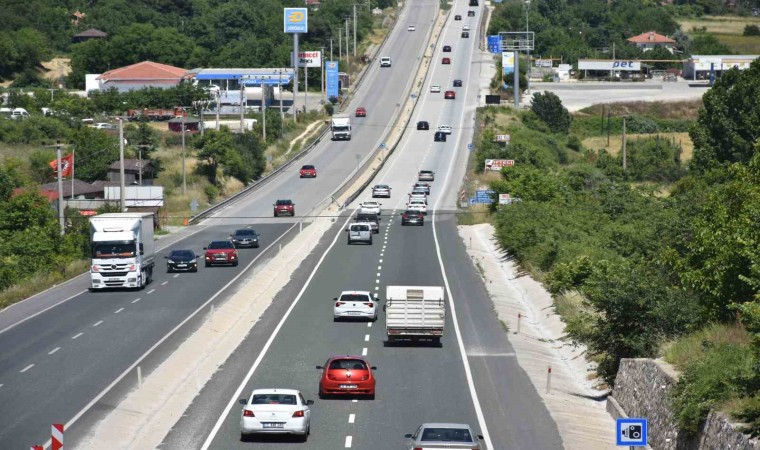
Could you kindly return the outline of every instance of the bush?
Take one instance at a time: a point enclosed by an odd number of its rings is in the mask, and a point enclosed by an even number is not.
[[[750,25],[746,25],[744,29],[743,34],[745,36],[760,36],[760,27],[757,25],[752,24]]]
[[[220,191],[215,185],[209,184],[204,187],[204,193],[210,203],[213,203],[219,195]]]
[[[540,93],[540,92],[533,95],[531,106],[531,111],[541,120],[548,125],[553,132],[562,133],[568,133],[572,122],[572,117],[566,108],[564,108],[558,96],[552,92]]]
[[[334,107],[332,103],[326,103],[324,106],[326,113],[330,116],[332,116],[334,112]]]

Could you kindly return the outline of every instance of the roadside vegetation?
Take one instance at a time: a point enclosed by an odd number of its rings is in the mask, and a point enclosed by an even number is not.
[[[754,99],[760,91],[760,61],[754,62],[749,70],[728,72],[704,95],[702,103],[676,106],[630,104],[593,106],[571,116],[552,93],[546,93],[526,112],[491,106],[478,112],[478,122],[484,125],[477,137],[470,182],[523,200],[493,209],[492,220],[500,245],[550,290],[565,321],[569,340],[585,344],[598,364],[598,374],[612,385],[621,358],[665,356],[683,372],[673,398],[679,423],[685,432],[694,433],[711,408],[722,408],[747,425],[750,433],[760,436],[760,274],[757,269],[760,258],[760,236],[756,233],[760,204],[760,148],[758,123],[749,119],[760,112]],[[622,116],[626,116],[628,132],[626,170],[620,152],[584,144],[609,132],[612,140],[621,141]],[[480,176],[485,158],[513,159],[516,165],[503,169],[496,180]],[[683,144],[665,135],[686,132],[694,150],[684,159]],[[496,134],[511,134],[511,144],[494,143]]]

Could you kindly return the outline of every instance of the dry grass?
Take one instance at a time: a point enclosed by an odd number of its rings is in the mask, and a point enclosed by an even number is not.
[[[649,134],[628,134],[627,137],[629,141],[637,139],[647,139],[656,136],[673,141],[680,144],[682,148],[682,152],[681,157],[682,161],[688,161],[692,158],[694,146],[687,132],[680,132],[678,133],[659,133],[655,135]],[[606,137],[592,137],[584,139],[582,143],[585,148],[596,150],[604,149],[613,155],[619,154],[622,147],[622,135],[610,135],[610,145],[608,146]]]
[[[726,34],[716,34],[716,36],[721,42],[725,44],[735,52],[742,55],[755,55],[760,54],[760,36],[746,36]]]
[[[760,26],[760,17],[717,16],[706,16],[701,18],[689,18],[677,20],[684,32],[689,33],[696,31],[704,31],[717,34],[742,35],[745,26],[754,24]]]
[[[49,61],[41,63],[46,71],[43,75],[44,78],[50,80],[55,81],[70,74],[71,70],[71,62],[70,58],[54,58]]]
[[[555,296],[554,303],[557,312],[565,322],[574,318],[584,309],[583,304],[583,297],[576,291],[569,291]]]
[[[702,99],[696,100],[665,102],[621,102],[603,105],[601,104],[596,104],[581,110],[576,114],[583,115],[601,115],[604,107],[605,114],[609,111],[612,116],[635,115],[656,117],[665,119],[680,120],[696,120],[698,117],[698,111],[703,106]]]

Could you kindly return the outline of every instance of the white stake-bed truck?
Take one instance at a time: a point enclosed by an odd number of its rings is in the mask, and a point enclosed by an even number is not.
[[[351,127],[350,118],[347,116],[334,116],[331,122],[332,140],[351,140]]]
[[[112,288],[133,288],[142,289],[151,281],[155,262],[154,228],[153,213],[108,213],[90,217],[91,245],[91,263],[90,267],[91,283],[90,290]]]
[[[386,320],[387,341],[390,346],[400,340],[429,340],[436,344],[440,344],[445,322],[445,304],[443,287],[437,286],[387,286],[385,310]]]

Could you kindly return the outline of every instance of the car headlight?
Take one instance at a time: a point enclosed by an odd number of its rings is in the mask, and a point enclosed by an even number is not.
[[[175,263],[174,261],[169,259],[168,261],[167,259],[167,263],[170,264],[175,264]]]
[[[197,262],[196,258],[191,260],[187,263],[192,264],[196,264]]]

